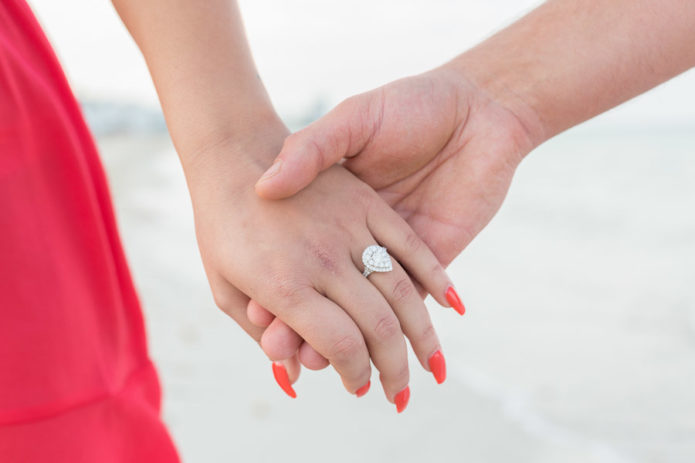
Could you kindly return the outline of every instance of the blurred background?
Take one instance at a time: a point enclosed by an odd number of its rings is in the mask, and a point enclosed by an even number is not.
[[[107,0],[32,0],[32,4],[53,43],[97,137],[110,180],[124,243],[145,308],[151,349],[164,385],[164,414],[185,462],[357,461],[574,462],[695,462],[695,103],[695,73],[691,71],[634,100],[541,146],[522,164],[502,211],[449,269],[469,310],[464,318],[428,302],[448,360],[449,378],[441,387],[412,360],[411,405],[399,416],[376,386],[361,400],[347,394],[334,371],[304,372],[295,387],[300,398],[291,401],[274,383],[269,363],[258,347],[213,305],[196,246],[191,211],[183,176],[168,136],[144,62]],[[348,96],[439,65],[536,6],[528,0],[455,1],[451,0],[353,0],[349,2],[306,0],[241,0],[241,6],[256,62],[276,107],[291,128],[300,128]]]

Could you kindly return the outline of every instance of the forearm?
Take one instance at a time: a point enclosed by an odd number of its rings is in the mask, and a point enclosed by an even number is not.
[[[560,132],[607,110],[695,66],[695,2],[690,0],[552,0],[471,50],[445,65],[460,71],[516,114],[525,126],[533,145],[537,145]]]
[[[113,4],[144,55],[156,87],[172,137],[185,169],[195,155],[209,147],[243,135],[266,125],[281,125],[257,73],[246,41],[238,9],[234,0],[207,0],[203,2],[196,0],[113,0]]]

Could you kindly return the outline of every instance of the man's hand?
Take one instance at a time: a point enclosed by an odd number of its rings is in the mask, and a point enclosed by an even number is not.
[[[427,242],[444,264],[450,262],[492,217],[502,203],[516,165],[531,149],[556,134],[613,107],[649,89],[695,65],[695,2],[684,0],[551,0],[444,66],[423,75],[398,81],[376,90],[347,100],[319,121],[289,138],[279,156],[281,163],[275,165],[276,174],[257,183],[257,193],[266,198],[287,197],[307,185],[317,172],[346,157],[345,165],[374,188],[407,219],[414,230]]]
[[[441,68],[425,74],[397,81],[375,90],[346,100],[320,120],[287,138],[275,163],[256,185],[257,194],[268,199],[277,199],[293,195],[311,182],[318,173],[345,158],[344,165],[378,192],[410,225],[435,253],[443,264],[449,264],[492,218],[502,203],[517,165],[533,145],[523,125],[515,114],[495,101],[457,71]]]

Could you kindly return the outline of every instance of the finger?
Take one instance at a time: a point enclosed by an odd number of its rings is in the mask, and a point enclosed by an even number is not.
[[[255,301],[251,299],[248,303],[247,308],[247,317],[251,323],[259,327],[264,328],[268,327],[275,318],[273,314],[268,311]]]
[[[275,318],[265,330],[261,338],[260,343],[263,350],[270,359],[276,361],[288,359],[296,355],[300,346],[303,341],[299,335],[282,321],[278,318]]]
[[[249,319],[256,325],[266,328],[270,326],[270,330],[265,330],[260,341],[261,347],[271,360],[280,360],[286,358],[292,352],[296,350],[298,358],[302,365],[313,370],[319,370],[323,369],[329,365],[328,361],[312,347],[301,339],[296,333],[283,322],[253,300],[250,299],[247,310]],[[298,351],[295,345],[300,345]]]
[[[248,310],[248,306],[251,302],[247,296],[218,274],[212,272],[208,272],[208,277],[216,304],[222,310],[236,321],[253,339],[260,343],[264,332],[263,328],[256,325],[250,321],[247,315]],[[273,373],[276,381],[285,392],[292,397],[296,397],[296,394],[290,385],[298,379],[301,369],[296,355],[278,363],[273,363]]]
[[[315,350],[312,346],[305,342],[303,342],[300,347],[298,353],[298,358],[302,365],[309,369],[314,370],[320,370],[325,368],[329,365],[329,361]]]
[[[268,298],[267,294],[259,294],[258,300],[282,320],[319,353],[328,360],[340,376],[346,389],[353,394],[368,381],[371,373],[370,358],[364,338],[357,325],[343,309],[310,287],[303,287],[285,291],[283,297]]]
[[[411,279],[420,297],[420,298],[424,300],[427,296],[428,294],[426,290],[415,280]]]
[[[254,324],[248,319],[247,312],[247,307],[249,298],[220,275],[214,272],[207,272],[215,303],[220,309],[237,322],[255,341],[260,342],[264,329]]]
[[[330,365],[327,360],[283,322],[253,300],[250,300],[247,309],[249,319],[258,326],[266,327],[270,327],[270,329],[265,330],[260,341],[261,347],[271,360],[280,360],[286,358],[290,353],[296,350],[296,345],[300,345],[297,353],[300,363],[311,370],[320,370]]]
[[[408,339],[419,361],[426,370],[432,372],[437,382],[441,384],[445,380],[446,374],[444,359],[439,341],[425,305],[410,277],[398,263],[392,259],[393,269],[388,272],[373,272],[367,278],[381,293],[393,309],[400,322],[403,332]]]
[[[368,227],[378,242],[387,247],[390,254],[396,258],[407,271],[440,305],[454,308],[462,316],[465,312],[465,308],[444,268],[426,244],[410,227],[400,215],[388,207],[374,208],[374,212],[370,212],[367,218]]]
[[[364,148],[378,127],[380,116],[380,100],[365,94],[347,99],[323,117],[301,130],[287,137],[281,150],[274,163],[259,180],[255,187],[257,194],[266,199],[278,199],[291,196],[307,186],[321,172],[345,157],[354,156]]]
[[[325,283],[324,290],[328,297],[344,308],[360,329],[368,348],[374,366],[380,371],[380,378],[385,394],[389,401],[394,402],[396,395],[408,387],[409,379],[409,372],[407,354],[407,348],[399,321],[392,309],[378,290],[356,269],[344,274],[341,281],[332,280]]]

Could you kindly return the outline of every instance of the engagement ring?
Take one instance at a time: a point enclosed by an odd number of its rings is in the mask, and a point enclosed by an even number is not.
[[[363,274],[366,278],[373,272],[388,272],[392,270],[392,263],[391,258],[387,252],[386,248],[376,245],[371,245],[365,249],[362,255],[362,259],[365,269]]]

